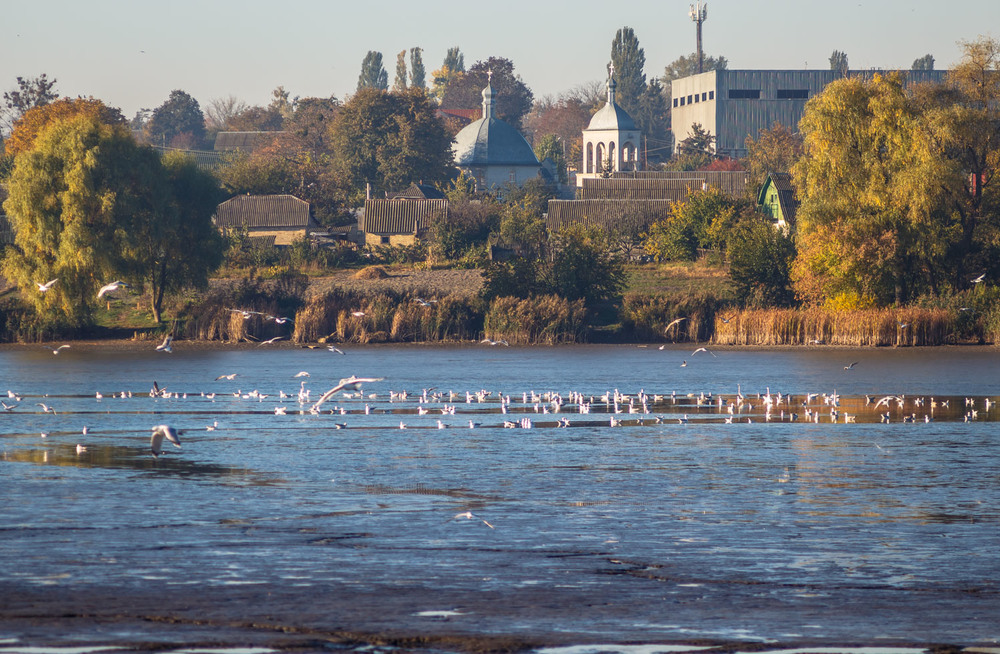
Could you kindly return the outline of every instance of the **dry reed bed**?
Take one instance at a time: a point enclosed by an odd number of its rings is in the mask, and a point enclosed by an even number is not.
[[[511,297],[495,298],[485,316],[484,327],[486,337],[497,341],[503,340],[513,345],[575,343],[582,340],[587,328],[587,314],[583,300],[571,301],[553,294],[522,299]]]
[[[754,346],[823,344],[856,347],[903,346],[933,346],[954,342],[958,327],[955,313],[945,309],[905,308],[843,311],[778,309],[738,311],[728,316],[716,317],[712,342],[716,344]]]

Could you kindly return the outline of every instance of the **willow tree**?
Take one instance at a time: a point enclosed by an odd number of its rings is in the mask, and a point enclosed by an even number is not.
[[[162,289],[173,283],[164,276],[169,274],[190,283],[198,276],[177,272],[180,266],[199,269],[202,278],[218,260],[210,250],[222,244],[202,229],[210,223],[211,212],[188,210],[194,201],[207,208],[206,196],[195,194],[190,186],[178,184],[153,149],[138,145],[125,125],[104,123],[95,115],[85,114],[51,124],[36,135],[32,147],[18,154],[8,184],[9,197],[3,205],[15,232],[15,246],[9,250],[2,263],[3,274],[15,282],[40,313],[63,316],[70,325],[84,325],[91,322],[97,288],[118,277],[137,286],[149,286],[152,291],[151,310],[158,321],[162,305]],[[42,293],[37,284],[59,279],[51,289]]]
[[[808,102],[799,127],[804,139],[804,155],[795,165],[793,173],[801,204],[798,214],[799,253],[793,274],[799,296],[816,302],[849,295],[871,304],[904,303],[922,290],[945,256],[948,226],[936,211],[940,197],[941,159],[936,156],[924,132],[923,117],[903,88],[902,78],[895,74],[868,79],[848,78],[835,81]]]

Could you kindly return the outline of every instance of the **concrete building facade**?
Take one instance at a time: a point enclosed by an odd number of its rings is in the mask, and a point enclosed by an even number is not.
[[[723,68],[672,81],[671,129],[675,150],[679,142],[692,135],[692,125],[696,123],[716,138],[716,154],[738,158],[746,155],[745,142],[748,135],[756,139],[760,130],[771,128],[775,122],[796,130],[809,98],[819,93],[830,83],[845,76],[841,71],[827,70],[727,70]],[[947,71],[905,71],[907,84],[942,81]],[[848,76],[872,76],[896,71],[847,71]]]

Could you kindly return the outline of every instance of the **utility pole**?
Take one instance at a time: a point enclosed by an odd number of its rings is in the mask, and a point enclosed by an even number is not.
[[[707,19],[707,2],[703,4],[702,0],[698,0],[697,6],[693,4],[690,7],[689,15],[696,24],[697,34],[697,56],[698,66],[697,70],[698,74],[703,73],[702,23]]]

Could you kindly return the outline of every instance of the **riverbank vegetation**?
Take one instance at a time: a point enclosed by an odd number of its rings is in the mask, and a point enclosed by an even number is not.
[[[557,190],[539,179],[517,186],[478,192],[473,178],[451,172],[450,133],[436,115],[433,101],[418,89],[391,91],[365,89],[346,101],[307,99],[295,103],[277,92],[271,114],[284,137],[257,151],[233,155],[228,165],[211,174],[177,153],[163,155],[137,141],[120,112],[94,99],[59,99],[48,92],[19,114],[0,158],[0,194],[14,237],[3,253],[2,276],[9,287],[0,294],[0,340],[163,336],[231,342],[285,340],[304,344],[438,341],[549,344],[584,342],[707,342],[731,345],[913,346],[997,342],[1000,335],[1000,201],[995,172],[1000,166],[1000,43],[984,37],[964,45],[965,57],[940,84],[908,86],[900,74],[845,76],[809,100],[797,130],[777,125],[747,141],[747,158],[739,164],[712,157],[712,135],[702,130],[679,146],[686,165],[702,159],[707,167],[744,166],[753,181],[745,198],[710,187],[692,191],[655,222],[617,231],[575,223],[549,230],[544,215]],[[433,180],[448,199],[449,210],[423,227],[412,245],[361,247],[346,242],[324,247],[303,239],[285,248],[268,247],[237,229],[221,236],[210,221],[219,199],[239,193],[295,193],[310,198],[324,224],[340,223],[371,189],[383,194],[415,180]],[[751,196],[770,171],[789,171],[801,205],[788,228],[776,228]],[[473,272],[434,286],[412,282],[417,272]],[[381,128],[366,129],[363,117],[378,114]],[[125,283],[110,291],[97,291],[114,279]],[[176,91],[170,102],[192,101]]]

